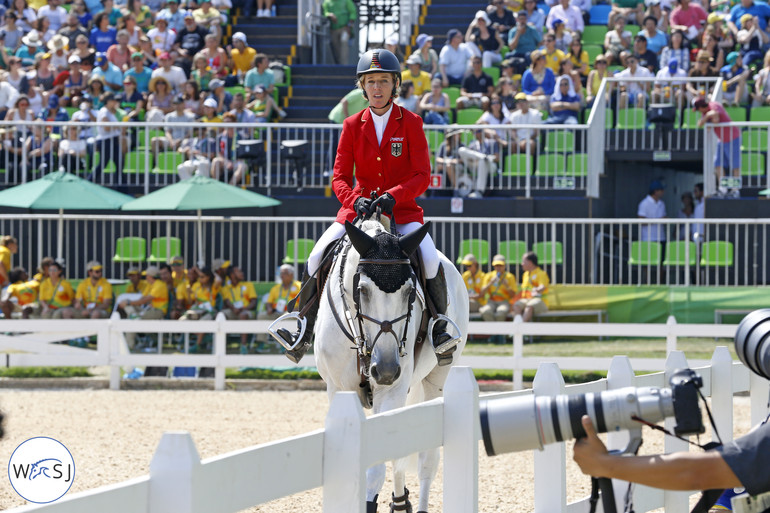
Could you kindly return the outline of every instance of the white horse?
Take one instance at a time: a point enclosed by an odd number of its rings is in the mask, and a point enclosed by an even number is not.
[[[408,258],[418,247],[429,228],[429,223],[408,235],[397,237],[389,233],[379,221],[369,220],[362,224],[360,229],[347,222],[346,231],[350,241],[334,263],[324,288],[319,292],[321,301],[315,331],[315,355],[319,373],[326,383],[330,400],[336,391],[357,391],[364,406],[372,406],[374,414],[442,396],[445,381],[451,366],[439,366],[430,339],[432,324],[428,327],[426,340],[416,345],[425,302],[424,293],[408,263]],[[439,256],[445,273],[449,298],[446,315],[462,337],[454,356],[459,357],[466,342],[469,313],[469,302],[466,288],[459,272],[444,255]],[[427,512],[430,486],[438,470],[439,452],[438,448],[419,453],[418,473],[420,487],[418,512]],[[412,512],[404,482],[407,462],[406,458],[394,462],[394,490],[391,510]],[[372,466],[367,472],[367,513],[376,513],[378,495],[385,481],[385,463]],[[362,378],[369,381],[362,388]]]

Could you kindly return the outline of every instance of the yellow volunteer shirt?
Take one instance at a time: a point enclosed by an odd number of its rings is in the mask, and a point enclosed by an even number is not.
[[[236,75],[239,70],[244,74],[250,70],[254,59],[257,53],[255,49],[250,47],[246,47],[243,52],[234,47],[231,51],[231,55],[235,68],[232,73]]]
[[[174,287],[176,288],[182,283],[187,281],[187,270],[182,270],[184,271],[176,272],[172,272],[172,278]]]
[[[6,273],[9,273],[11,269],[11,253],[9,249],[4,246],[0,246],[0,261],[4,266]],[[0,286],[4,285],[4,282],[0,282]]]
[[[194,309],[200,309],[212,312],[216,310],[216,301],[220,291],[221,287],[216,283],[210,287],[203,287],[200,282],[196,282],[192,287],[191,294]]]
[[[150,285],[148,284],[146,295],[152,296],[151,307],[161,310],[165,315],[168,310],[169,297],[168,290],[166,283],[159,279],[157,279]]]
[[[113,295],[111,284],[104,278],[99,279],[94,285],[89,277],[78,285],[75,297],[80,300],[83,306],[87,307],[92,304],[97,305],[103,304],[105,300],[110,299],[110,303]]]
[[[407,80],[411,80],[414,85],[414,95],[421,96],[425,92],[430,91],[431,87],[430,85],[431,81],[430,75],[425,71],[421,70],[418,76],[413,75],[409,69],[402,71],[402,83]]]
[[[145,296],[148,286],[147,280],[140,280],[135,287],[133,283],[129,282],[125,292],[128,293],[140,293]]]
[[[222,117],[218,115],[213,116],[215,117],[209,118],[203,115],[200,119],[201,122],[206,123],[222,123]]]
[[[7,292],[9,298],[16,298],[16,303],[20,306],[31,304],[37,302],[38,291],[40,284],[38,281],[33,280],[25,282],[20,281],[8,286]]]
[[[254,286],[251,282],[242,281],[235,285],[229,284],[222,289],[222,293],[223,299],[227,299],[236,308],[242,308],[248,306],[252,299],[256,299],[257,295],[255,291]]]
[[[484,285],[485,279],[485,272],[477,271],[475,275],[472,275],[470,270],[465,270],[462,275],[463,280],[469,293],[473,292],[479,294]],[[475,298],[481,306],[486,303],[486,298],[479,297]]]
[[[69,282],[65,279],[60,279],[55,285],[50,278],[46,278],[40,286],[39,291],[39,295],[40,301],[46,303],[50,308],[55,309],[67,307],[71,306],[75,296],[74,290]]]
[[[523,276],[522,283],[522,297],[527,299],[532,298],[532,290],[540,285],[544,285],[545,287],[541,295],[541,297],[547,306],[546,296],[550,282],[549,275],[538,266],[534,271],[526,271]]]
[[[556,50],[551,54],[544,53],[546,61],[546,66],[551,69],[556,77],[560,76],[559,75],[559,69],[561,61],[565,58],[566,54],[562,51],[558,49],[554,49]]]
[[[286,311],[287,303],[296,297],[299,293],[302,284],[299,281],[295,280],[288,289],[284,288],[281,283],[274,285],[268,294],[267,303],[271,305],[277,312],[281,313]]]
[[[493,285],[487,290],[488,300],[491,301],[508,301],[512,300],[518,289],[515,275],[509,272],[504,272],[497,284]],[[484,286],[494,281],[497,277],[497,271],[492,271],[486,274],[485,279]],[[510,290],[504,288],[503,283],[507,284]]]
[[[175,295],[176,299],[182,303],[185,308],[189,308],[191,304],[191,288],[188,281],[185,279],[176,286]]]
[[[208,21],[216,18],[220,18],[220,14],[218,10],[212,7],[207,11],[209,12],[204,12],[202,8],[195,9],[192,13],[196,23],[204,23]]]

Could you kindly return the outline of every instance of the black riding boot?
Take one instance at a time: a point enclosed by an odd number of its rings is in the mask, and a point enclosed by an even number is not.
[[[301,311],[309,301],[313,301],[312,305],[305,314],[306,322],[306,329],[301,342],[292,350],[286,351],[286,355],[293,363],[298,363],[302,358],[311,346],[311,341],[318,310],[319,306],[319,301],[315,299],[317,292],[317,279],[314,277],[309,277],[306,272],[303,278],[303,287],[298,299],[300,300],[296,310]],[[287,344],[292,345],[298,340],[299,334],[299,330],[292,334],[288,329],[282,328],[278,328],[277,333]]]
[[[448,303],[447,294],[447,285],[445,276],[442,266],[439,270],[435,278],[426,280],[426,288],[437,314],[446,315]],[[434,324],[432,333],[434,350],[437,356],[439,366],[451,365],[453,358],[452,354],[457,350],[455,345],[439,353],[440,346],[453,338],[451,334],[447,332],[447,322],[443,320],[439,320]]]
[[[372,501],[367,501],[366,506],[366,513],[377,513],[377,505],[378,505],[377,501],[378,495],[375,495],[374,500]]]

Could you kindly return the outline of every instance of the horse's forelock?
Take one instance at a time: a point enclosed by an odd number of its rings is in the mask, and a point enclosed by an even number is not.
[[[393,293],[400,289],[406,281],[410,279],[412,275],[411,267],[407,264],[377,264],[365,263],[358,266],[358,271],[368,276],[381,291],[388,293]],[[383,260],[396,260],[405,258],[399,244],[398,237],[383,231],[373,236],[375,243],[365,255],[361,255],[361,258]]]

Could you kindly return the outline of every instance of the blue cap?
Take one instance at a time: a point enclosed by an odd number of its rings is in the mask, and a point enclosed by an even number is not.
[[[101,52],[100,52],[96,54],[95,63],[98,66],[100,66],[107,62],[107,58],[105,53]]]
[[[658,180],[654,180],[650,185],[649,190],[650,194],[658,190],[665,190],[665,187],[662,182]]]
[[[49,95],[49,100],[48,102],[49,108],[53,109],[58,108],[59,104],[59,99],[58,95],[54,94],[50,94],[52,95]]]
[[[462,35],[462,34],[459,29],[453,28],[448,31],[447,36],[447,43],[451,42],[451,41],[454,37],[458,35]]]
[[[677,59],[671,59],[668,64],[668,68],[670,73],[673,74],[677,71],[678,66],[678,62]]]

